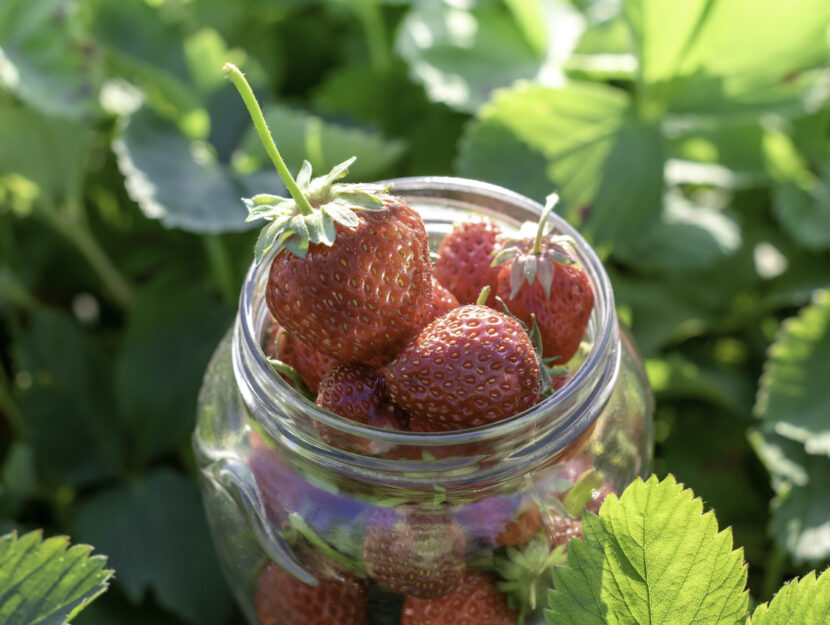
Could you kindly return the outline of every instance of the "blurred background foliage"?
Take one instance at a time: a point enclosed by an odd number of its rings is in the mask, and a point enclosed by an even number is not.
[[[356,154],[353,180],[413,175],[457,175],[495,182],[540,200],[555,187],[562,193],[562,212],[599,250],[614,281],[618,310],[637,338],[658,400],[655,472],[673,474],[701,495],[744,548],[756,601],[766,601],[785,578],[826,565],[830,552],[830,3],[824,0],[761,3],[748,0],[168,0],[2,0],[0,12],[0,530],[42,528],[94,544],[117,572],[113,589],[76,619],[80,625],[144,623],[218,625],[239,622],[216,565],[196,488],[189,440],[201,374],[215,344],[230,323],[256,234],[246,226],[240,197],[256,191],[281,192],[232,86],[221,77],[223,61],[238,63],[254,85],[291,169],[308,157],[317,172]]]

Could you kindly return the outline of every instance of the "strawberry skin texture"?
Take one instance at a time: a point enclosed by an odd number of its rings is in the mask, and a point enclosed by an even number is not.
[[[498,225],[488,219],[482,219],[456,224],[439,247],[434,269],[436,278],[453,294],[461,305],[475,303],[483,287],[490,285],[491,293],[486,303],[490,305],[495,304],[495,290],[500,267],[491,267],[493,252],[496,248],[498,240],[502,232]]]
[[[283,249],[271,264],[266,291],[266,301],[271,312],[283,328],[307,345],[312,345],[321,353],[344,362],[383,362],[391,359],[410,337],[422,327],[428,315],[431,299],[431,269],[426,231],[419,215],[407,203],[391,196],[383,196],[386,210],[361,212],[358,217],[360,224],[352,229],[336,224],[336,240],[333,246],[310,244],[304,260]]]
[[[449,515],[404,508],[378,508],[371,513],[367,521],[363,544],[363,562],[368,573],[377,583],[394,592],[424,598],[437,598],[446,596],[454,590],[461,581],[465,570],[466,537],[462,528],[455,523]]]
[[[441,599],[421,599],[410,596],[404,599],[400,625],[515,625],[517,618],[515,612],[509,609],[505,596],[484,573],[469,571],[460,585],[451,595]]]
[[[398,430],[406,429],[405,414],[391,402],[388,395],[384,378],[372,367],[359,364],[347,363],[335,366],[323,378],[320,384],[316,403],[321,407],[351,420],[375,427]],[[373,441],[338,431],[315,421],[315,427],[327,444],[349,451],[373,455],[385,451],[373,448]]]
[[[254,602],[256,613],[262,625],[369,625],[365,587],[357,579],[349,576],[344,579],[321,579],[316,587],[309,586],[298,580],[282,569],[275,563],[271,562],[264,568],[258,580]]]
[[[563,546],[567,549],[569,542],[571,538],[582,539],[582,521],[575,519],[570,519],[566,517],[558,515],[554,515],[550,522],[548,540],[551,547]]]
[[[304,344],[292,335],[284,330],[280,331],[279,325],[275,322],[269,332],[269,341],[266,347],[266,353],[269,357],[280,360],[294,368],[299,374],[307,388],[313,393],[317,394],[320,381],[327,372],[337,364],[336,360],[320,353]]]
[[[383,371],[392,400],[411,415],[425,420],[432,431],[445,431],[475,427],[513,416],[537,403],[540,389],[539,367],[532,344],[525,331],[515,319],[484,306],[468,305],[456,309],[428,324]]]
[[[456,297],[447,289],[433,276],[432,281],[432,296],[430,312],[427,321],[427,323],[459,307],[459,303]]]
[[[564,364],[574,356],[585,334],[594,301],[593,293],[587,275],[578,267],[555,263],[553,282],[549,299],[538,279],[531,285],[526,282],[522,284],[515,298],[511,299],[510,275],[513,264],[512,260],[502,266],[498,279],[498,294],[506,303],[511,312],[530,327],[532,322],[531,314],[535,313],[543,342],[543,357],[559,357],[557,364]]]

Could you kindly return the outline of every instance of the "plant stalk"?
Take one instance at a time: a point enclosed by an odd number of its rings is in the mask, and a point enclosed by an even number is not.
[[[548,218],[553,209],[559,201],[559,197],[557,193],[552,193],[546,197],[546,203],[543,212],[540,217],[539,223],[533,249],[532,250],[532,254],[540,254],[542,250],[541,246],[545,228]]]
[[[284,162],[269,131],[261,109],[249,84],[240,70],[234,65],[230,63],[225,63],[223,70],[225,74],[233,83],[243,100],[251,117],[261,141],[290,194],[297,204],[302,215],[311,215],[313,210],[307,199],[300,189]]]

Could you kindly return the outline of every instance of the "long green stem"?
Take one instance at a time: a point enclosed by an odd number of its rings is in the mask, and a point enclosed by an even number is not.
[[[390,64],[390,56],[387,42],[386,29],[383,19],[382,9],[377,3],[361,0],[354,3],[354,8],[362,23],[365,30],[370,61],[372,66],[377,69],[384,69]]]
[[[559,198],[558,194],[552,193],[547,196],[544,210],[540,218],[536,236],[532,253],[537,254],[541,253],[541,245],[544,234],[545,225],[551,212],[558,202]]]
[[[260,107],[249,84],[240,70],[234,65],[230,63],[225,63],[223,70],[225,74],[233,83],[243,100],[255,126],[258,134],[268,154],[292,197],[303,215],[309,215],[314,211],[307,199],[299,188],[296,182],[286,166],[269,131]]]

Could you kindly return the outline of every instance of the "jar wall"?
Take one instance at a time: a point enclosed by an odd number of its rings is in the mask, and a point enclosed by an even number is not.
[[[596,512],[604,497],[648,472],[651,458],[653,402],[639,358],[628,334],[616,330],[612,296],[608,297],[613,333],[594,318],[589,343],[598,344],[601,330],[614,339],[607,347],[607,374],[568,392],[573,418],[556,431],[530,415],[517,417],[515,433],[437,444],[435,439],[410,445],[386,444],[377,458],[350,458],[316,440],[314,407],[287,400],[287,386],[276,378],[263,392],[280,400],[264,408],[259,394],[247,387],[246,356],[238,354],[244,325],[240,320],[218,347],[205,375],[194,441],[208,519],[227,580],[250,625],[283,623],[264,616],[278,609],[280,618],[325,594],[337,596],[339,622],[367,623],[368,616],[386,615],[384,622],[395,622],[405,597],[441,597],[476,576],[490,583],[505,582],[516,567],[509,563],[511,552],[551,563],[563,560],[568,539],[581,531],[580,517],[585,511]],[[435,246],[469,205],[517,224],[542,208],[519,196],[495,197],[491,187],[483,189],[486,198],[494,198],[490,206],[481,206],[482,195],[461,193],[454,212],[419,206]],[[544,622],[541,612],[550,572],[540,578],[521,577],[507,598],[527,623]],[[540,603],[527,593],[538,581]],[[541,409],[556,414],[556,400]],[[519,428],[524,418],[532,427]],[[265,317],[253,315],[259,325]]]

